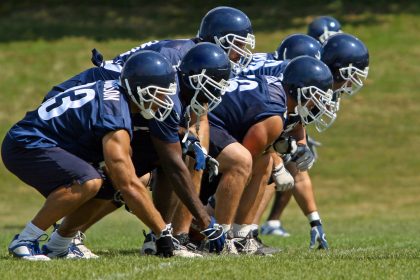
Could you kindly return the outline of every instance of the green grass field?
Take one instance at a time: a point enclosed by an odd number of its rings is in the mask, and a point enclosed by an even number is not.
[[[277,7],[259,14],[253,1],[243,1],[242,6],[255,24],[258,51],[273,51],[286,35],[297,32],[306,32],[306,25],[315,14],[330,13],[337,16],[343,23],[343,29],[361,38],[369,48],[371,59],[369,78],[364,89],[354,97],[344,100],[337,123],[324,134],[311,134],[324,145],[319,149],[320,159],[311,171],[319,209],[331,248],[329,252],[309,252],[309,225],[294,201],[288,206],[282,221],[293,236],[283,239],[272,237],[263,238],[265,242],[284,250],[274,257],[214,257],[197,260],[155,258],[139,256],[143,225],[130,214],[120,209],[89,230],[87,244],[93,251],[101,256],[99,260],[75,261],[56,260],[46,263],[32,263],[13,259],[8,255],[7,247],[14,234],[18,233],[44,202],[42,197],[11,174],[0,164],[0,279],[287,279],[420,279],[420,93],[420,7],[415,1],[404,1],[399,4],[383,1],[365,1],[366,5],[356,2],[353,7],[340,1],[332,1],[318,9],[319,0],[305,6],[303,1],[284,5],[290,9],[290,13]],[[180,0],[164,6],[155,17],[152,13],[152,3],[133,10],[134,0],[118,8],[109,1],[83,13],[81,4],[67,7],[52,5],[53,1],[43,1],[44,5],[31,6],[30,2],[22,1],[15,10],[12,2],[7,1],[0,9],[0,137],[29,110],[37,107],[50,87],[91,66],[90,51],[95,46],[109,58],[151,39],[192,37],[196,32],[201,16],[214,5],[193,5],[188,9],[196,11],[191,20],[186,22]],[[125,18],[119,15],[120,11],[129,12]],[[275,5],[276,1],[267,1],[264,5]],[[78,27],[74,30],[70,28],[72,22]],[[306,7],[299,13],[298,5]],[[98,21],[102,27],[96,32]],[[235,5],[234,0],[224,4]],[[136,29],[137,23],[145,28]]]

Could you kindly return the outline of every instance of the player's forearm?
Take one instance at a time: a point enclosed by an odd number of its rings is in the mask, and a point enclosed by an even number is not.
[[[124,160],[114,160],[107,165],[113,167],[108,169],[113,185],[116,189],[120,190],[125,202],[132,212],[143,222],[155,232],[158,233],[166,226],[160,214],[155,208],[146,188],[137,177],[134,171],[134,167]]]
[[[191,213],[198,221],[200,227],[205,228],[210,222],[210,218],[205,209],[203,205],[199,199],[198,194],[195,189],[192,183],[191,177],[186,167],[180,168],[177,171],[173,170],[165,170],[165,172],[168,176],[171,182],[173,182],[173,187],[175,192],[182,202],[188,209]]]
[[[139,219],[156,233],[160,233],[165,226],[165,224],[160,214],[156,209],[154,205],[146,188],[137,182],[132,182],[132,183],[121,188],[120,190],[125,202],[134,215],[136,215]]]

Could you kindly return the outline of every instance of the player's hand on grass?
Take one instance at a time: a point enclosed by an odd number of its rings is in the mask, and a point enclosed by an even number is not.
[[[201,231],[202,234],[206,236],[206,237],[209,242],[209,252],[216,252],[218,253],[222,251],[224,247],[226,237],[224,232],[222,226],[216,223],[216,221],[213,216],[212,218],[211,216],[211,221],[209,225],[205,230]]]
[[[312,226],[310,233],[310,244],[309,248],[312,249],[329,249],[328,243],[326,239],[326,236],[323,229],[322,225]]]

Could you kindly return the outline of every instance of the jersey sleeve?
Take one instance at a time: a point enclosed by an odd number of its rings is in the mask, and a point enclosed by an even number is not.
[[[121,92],[117,86],[113,87],[107,87],[107,84],[111,83],[112,81],[105,82],[104,91],[102,95],[100,95],[99,106],[99,112],[98,116],[97,121],[94,126],[94,130],[96,135],[100,137],[105,136],[108,132],[124,129],[130,134],[130,139],[132,136],[132,126],[129,105],[128,107],[129,102],[126,100],[126,96]]]

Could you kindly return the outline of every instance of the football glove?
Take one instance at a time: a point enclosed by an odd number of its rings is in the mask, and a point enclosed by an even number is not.
[[[296,152],[297,148],[297,144],[296,140],[292,137],[288,136],[280,136],[278,139],[277,138],[273,144],[273,147],[276,152],[280,154],[293,154]]]
[[[322,225],[312,226],[310,233],[310,244],[309,248],[312,249],[316,249],[314,248],[321,249],[325,249],[325,250],[329,249],[328,243],[327,242],[325,233],[324,233]],[[317,245],[318,242],[318,247]]]
[[[201,231],[201,234],[205,235],[209,243],[209,252],[214,252],[214,251],[218,253],[222,251],[224,247],[226,237],[224,232],[222,226],[216,223],[215,217],[211,217],[211,221],[209,225],[205,230]]]
[[[272,178],[276,186],[276,190],[279,191],[285,191],[293,188],[294,186],[294,179],[293,177],[285,167],[283,163],[281,163],[273,169],[272,176]]]
[[[175,248],[174,248],[172,232],[172,228],[170,224],[168,224],[162,231],[159,236],[156,240],[156,255],[159,256],[167,258],[167,257],[171,257],[175,254],[173,252]]]
[[[218,161],[212,157],[208,155],[206,149],[202,147],[199,140],[193,135],[189,134],[186,140],[181,142],[183,155],[187,155],[195,159],[194,169],[198,171],[199,170],[203,170],[207,169],[209,173],[209,180],[211,181],[214,177],[218,175],[218,171],[219,165]]]
[[[318,158],[317,147],[319,147],[323,144],[322,143],[315,140],[311,137],[307,135],[307,144],[309,148],[314,155],[315,162]]]
[[[306,171],[310,169],[314,163],[315,159],[313,154],[307,145],[303,144],[299,144],[298,143],[296,152],[292,154],[291,161],[295,162],[296,166],[299,171]]]

